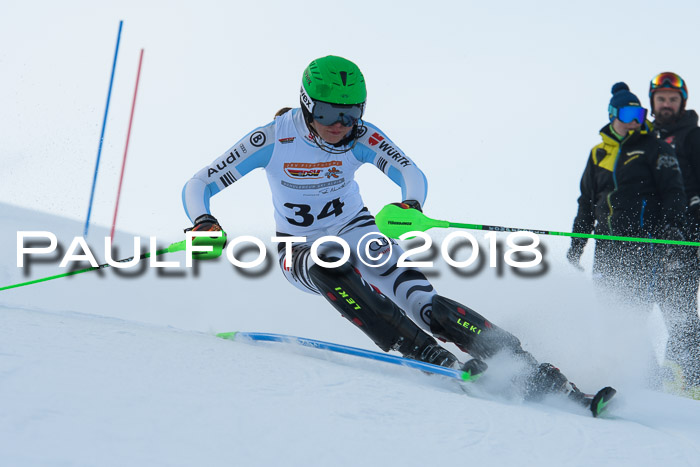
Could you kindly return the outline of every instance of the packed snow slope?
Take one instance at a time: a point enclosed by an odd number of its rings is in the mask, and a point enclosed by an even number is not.
[[[215,332],[239,330],[287,333],[373,349],[371,342],[319,298],[299,292],[284,281],[272,260],[269,269],[244,274],[224,261],[201,264],[197,272],[183,268],[149,268],[129,278],[112,270],[86,273],[0,292],[0,466],[79,466],[306,465],[387,465],[700,466],[700,402],[647,390],[643,382],[649,340],[663,343],[663,331],[654,317],[622,309],[600,308],[587,276],[574,273],[558,260],[563,245],[549,242],[546,253],[549,269],[538,277],[525,279],[506,269],[501,276],[487,267],[467,278],[437,267],[430,275],[440,292],[467,303],[520,337],[526,347],[543,360],[553,361],[585,391],[612,384],[620,393],[608,419],[594,419],[583,409],[556,400],[543,405],[493,396],[478,386],[469,397],[450,380],[376,362],[283,345],[225,341],[214,337]],[[16,267],[16,231],[45,229],[56,233],[65,249],[81,231],[80,223],[7,205],[0,205],[3,227],[0,232],[0,287],[61,272],[58,255],[43,263],[30,263],[30,274]],[[102,263],[104,230],[95,229],[88,242]],[[116,240],[123,257],[133,255],[131,236],[121,232]],[[185,262],[182,254],[171,254],[162,260]],[[484,378],[500,374],[496,361]]]

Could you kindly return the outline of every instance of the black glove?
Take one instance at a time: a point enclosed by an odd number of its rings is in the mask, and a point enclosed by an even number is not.
[[[581,253],[578,252],[571,246],[567,252],[567,259],[572,266],[583,273],[584,269],[580,264]]]
[[[415,200],[404,200],[403,202],[399,203],[391,203],[393,204],[403,208],[404,209],[415,209],[419,211],[420,212],[422,212],[422,208],[419,202]]]
[[[219,237],[198,236],[193,238],[193,245],[198,245],[202,246],[207,245],[212,246],[212,251],[206,252],[193,252],[192,257],[196,259],[211,259],[219,257],[227,242],[227,238],[225,233],[215,217],[210,214],[203,214],[195,219],[193,227],[183,230],[186,232],[190,231],[203,232],[216,232],[221,231],[223,234]]]
[[[215,217],[210,214],[203,214],[196,218],[193,227],[188,228],[184,230],[185,232],[190,231],[224,231]]]
[[[584,268],[580,264],[580,260],[583,253],[586,242],[585,239],[577,238],[572,238],[571,245],[567,252],[567,259],[571,265],[575,268],[580,271],[584,271]]]

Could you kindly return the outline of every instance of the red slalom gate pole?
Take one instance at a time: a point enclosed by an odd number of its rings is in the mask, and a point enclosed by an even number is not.
[[[113,239],[118,211],[119,204],[122,186],[129,145],[133,119],[136,102],[139,83],[144,52],[144,49],[141,49],[134,93],[127,134],[122,166],[121,170],[115,207],[112,225],[111,228],[110,239]]]

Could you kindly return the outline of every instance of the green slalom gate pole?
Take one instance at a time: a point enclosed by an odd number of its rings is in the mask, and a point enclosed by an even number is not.
[[[456,228],[500,232],[511,232],[526,231],[541,235],[547,235],[608,240],[653,243],[687,246],[700,246],[700,242],[668,240],[651,238],[631,237],[553,231],[545,230],[496,226],[464,223],[457,223],[441,220],[432,219],[415,209],[406,209],[394,204],[385,205],[375,217],[376,223],[380,231],[389,238],[398,238],[407,232],[418,231],[423,232],[432,228]]]
[[[25,282],[7,286],[0,287],[0,291],[16,288],[29,285],[69,276],[75,275],[87,272],[110,267],[110,264],[105,263],[97,266],[55,275]],[[153,256],[185,250],[185,240],[174,243],[165,248],[156,251]],[[151,252],[140,254],[139,259],[141,260],[151,257]],[[132,257],[116,261],[114,261],[119,263],[132,261],[136,256],[132,256]]]

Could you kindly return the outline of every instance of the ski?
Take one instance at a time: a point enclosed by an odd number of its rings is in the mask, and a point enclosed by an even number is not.
[[[598,391],[592,398],[591,397],[589,408],[593,416],[593,417],[597,417],[606,412],[609,404],[611,400],[615,395],[617,391],[611,387],[606,387]]]
[[[480,367],[475,371],[470,370],[464,371],[457,369],[444,367],[403,357],[368,350],[339,344],[293,336],[268,333],[252,332],[225,332],[217,334],[217,337],[229,340],[243,340],[273,342],[294,344],[364,358],[380,361],[420,370],[432,374],[440,375],[466,382],[474,382],[484,370]]]
[[[407,358],[349,346],[307,338],[279,334],[256,332],[223,332],[215,335],[220,338],[235,341],[251,341],[285,343],[369,359],[406,367],[422,371],[426,373],[444,376],[463,382],[475,382],[486,369],[486,364],[477,359],[471,360],[464,364],[462,368],[471,368],[466,371],[436,365]],[[584,394],[578,391],[578,396],[572,399],[577,403],[588,409],[594,417],[598,417],[607,411],[609,403],[617,391],[611,387],[606,387],[594,394]],[[460,385],[465,392],[467,387]]]
[[[605,387],[597,392],[596,394],[584,394],[579,391],[569,394],[569,398],[586,408],[589,409],[593,417],[597,417],[605,413],[611,400],[616,395],[616,390],[611,387]]]

